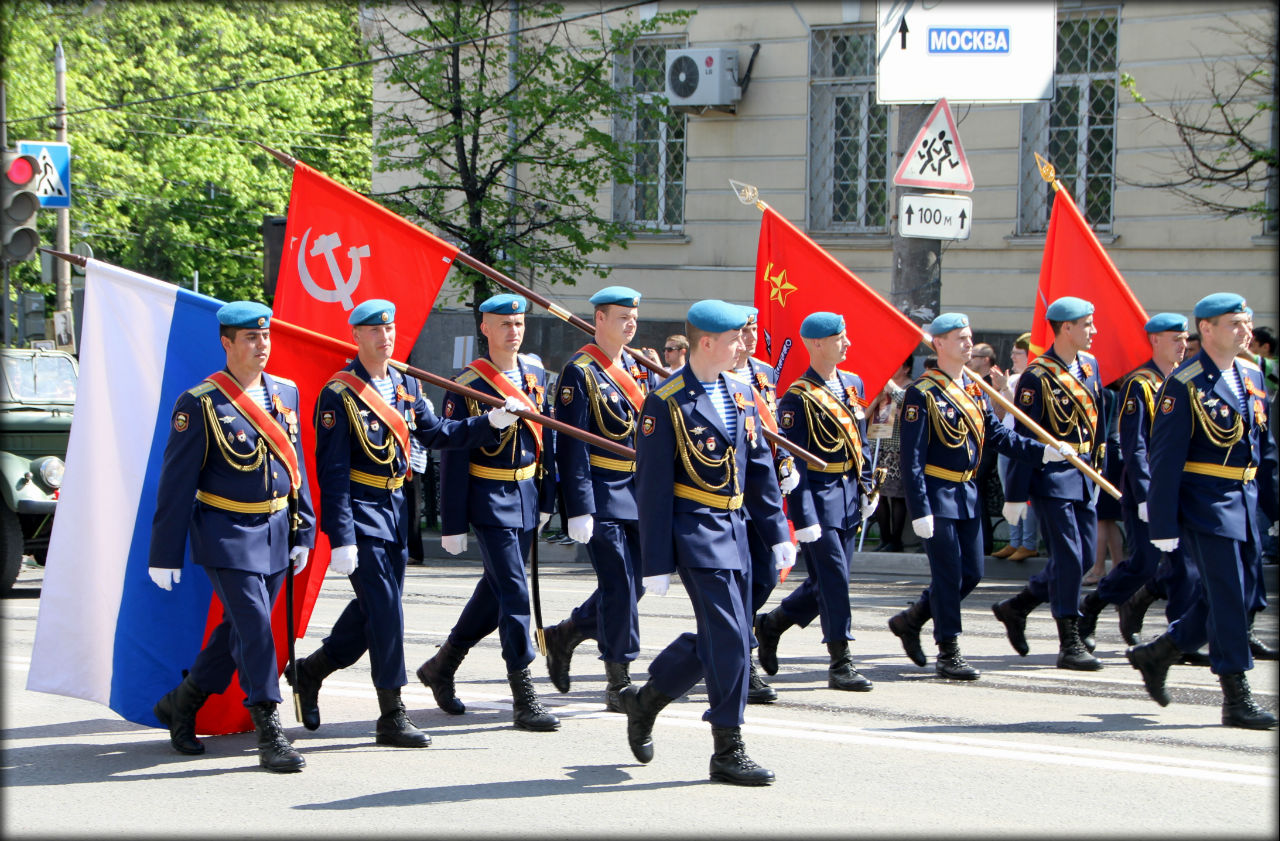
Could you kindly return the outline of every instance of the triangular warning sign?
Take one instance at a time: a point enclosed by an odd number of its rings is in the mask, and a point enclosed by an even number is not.
[[[54,163],[47,147],[41,147],[38,157],[38,172],[36,186],[34,192],[41,197],[67,197],[67,192],[57,168]]]
[[[927,118],[906,154],[893,179],[894,185],[950,190],[973,191],[974,181],[958,133],[954,119],[946,99],[940,99]]]

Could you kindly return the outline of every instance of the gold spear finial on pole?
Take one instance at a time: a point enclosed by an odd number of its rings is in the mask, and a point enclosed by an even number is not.
[[[762,212],[769,206],[759,199],[759,190],[756,186],[737,181],[733,179],[729,179],[729,183],[736,196],[741,203],[748,206],[753,205]]]
[[[1051,184],[1055,191],[1061,190],[1062,186],[1056,176],[1056,171],[1053,165],[1044,158],[1038,153],[1033,153],[1036,161],[1038,170],[1043,180]]]

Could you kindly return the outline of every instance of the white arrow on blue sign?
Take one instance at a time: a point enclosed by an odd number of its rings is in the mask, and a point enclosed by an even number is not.
[[[17,143],[19,152],[33,156],[37,161],[37,174],[35,190],[42,208],[69,208],[71,204],[71,181],[69,144],[59,142],[22,140]]]

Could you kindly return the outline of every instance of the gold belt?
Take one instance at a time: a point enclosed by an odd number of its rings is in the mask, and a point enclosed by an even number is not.
[[[1091,442],[1065,442],[1078,454],[1082,455],[1087,454],[1090,452],[1092,446]]]
[[[674,483],[674,496],[701,503],[710,507],[722,510],[736,510],[742,507],[744,497],[741,493],[731,496],[725,496],[712,493],[681,483]]]
[[[627,473],[634,473],[636,468],[634,460],[622,459],[617,459],[596,455],[589,455],[589,464],[594,467]]]
[[[500,481],[518,481],[535,477],[538,464],[534,463],[520,469],[508,469],[492,468],[473,464],[469,464],[469,474],[474,477]]]
[[[1231,467],[1201,462],[1186,462],[1183,469],[1185,472],[1240,481],[1252,481],[1256,476],[1257,466],[1239,467]]]
[[[392,490],[401,488],[404,483],[404,477],[379,476],[354,469],[350,469],[350,480],[373,488]]]
[[[854,462],[850,460],[842,462],[829,462],[826,467],[819,468],[809,465],[808,468],[811,471],[836,474],[846,472],[854,466]]]
[[[285,509],[288,505],[288,498],[279,497],[259,502],[244,502],[228,498],[201,490],[197,490],[195,499],[212,507],[237,513],[255,514],[260,513],[272,513]]]
[[[932,465],[926,465],[923,471],[925,475],[950,481],[960,483],[966,482],[973,478],[976,474],[976,470],[973,469],[961,472],[946,469]]]

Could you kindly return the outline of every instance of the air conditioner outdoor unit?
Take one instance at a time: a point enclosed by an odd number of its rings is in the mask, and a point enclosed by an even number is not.
[[[738,81],[736,49],[722,48],[692,48],[666,50],[666,77],[665,94],[670,105],[676,110],[700,113],[710,109],[733,111],[743,94]]]

